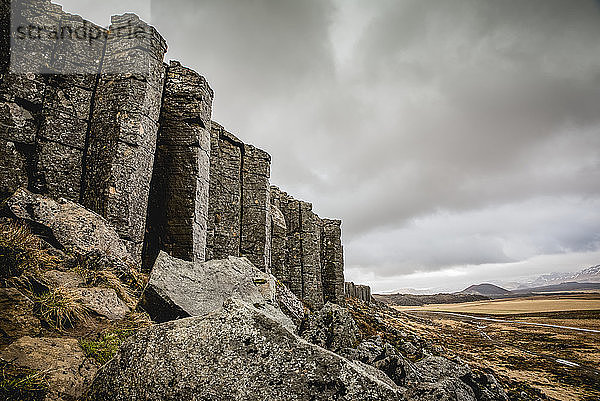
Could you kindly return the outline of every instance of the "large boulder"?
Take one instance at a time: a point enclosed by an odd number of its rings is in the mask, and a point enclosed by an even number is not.
[[[360,336],[359,330],[350,312],[337,304],[327,303],[323,308],[307,316],[302,326],[300,334],[303,338],[312,343],[337,353],[344,348],[353,348],[358,344]]]
[[[72,292],[77,295],[81,303],[90,311],[99,316],[112,320],[119,320],[124,319],[130,310],[123,300],[120,299],[114,289],[110,288],[101,288],[96,287],[92,288],[73,288]]]
[[[85,255],[91,252],[100,252],[109,256],[113,259],[120,262],[133,264],[133,260],[127,251],[125,245],[111,225],[101,216],[76,203],[63,199],[56,200],[37,194],[32,193],[26,189],[22,188],[17,191],[7,200],[6,204],[11,213],[18,218],[29,222],[35,232],[56,247],[69,250],[79,255]]]
[[[476,373],[471,370],[467,365],[438,356],[428,356],[413,364],[418,382],[408,386],[408,396],[425,401],[443,400],[472,401],[504,401],[508,399],[506,394],[493,375]]]
[[[161,252],[156,261],[140,305],[156,322],[163,322],[191,316],[200,316],[220,309],[228,298],[235,297],[262,309],[273,317],[292,329],[295,327],[292,320],[284,314],[279,307],[282,297],[278,297],[277,283],[274,277],[259,270],[245,258],[231,257],[227,259],[204,262],[189,262],[171,257],[166,252]],[[288,294],[285,299],[289,299],[292,294]]]
[[[342,349],[342,355],[352,360],[357,360],[375,367],[383,372],[398,385],[402,386],[412,381],[417,381],[417,375],[416,369],[412,363],[401,355],[395,347],[390,344],[385,342],[381,337],[375,337],[362,342],[359,346],[354,349]]]
[[[33,336],[39,335],[42,330],[40,320],[34,315],[34,302],[14,288],[0,288],[0,344],[27,335]]]
[[[77,340],[69,338],[40,338],[22,337],[0,353],[0,358],[16,366],[43,373],[49,384],[49,393],[45,401],[58,401],[79,399],[90,385],[97,370],[96,366],[86,357]]]
[[[133,336],[121,349],[117,356],[99,371],[87,396],[90,401],[161,400],[239,400],[250,401],[337,400],[386,401],[403,400],[402,391],[378,371],[361,363],[353,362],[305,341],[288,330],[262,310],[239,300],[232,299],[226,302],[222,309],[204,316],[188,318],[153,326]]]

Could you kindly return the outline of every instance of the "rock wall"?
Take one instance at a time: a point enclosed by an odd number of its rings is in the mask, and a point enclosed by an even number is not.
[[[149,271],[161,249],[178,258],[195,262],[205,260],[205,253],[208,213],[211,125],[212,102],[214,94],[204,77],[174,61],[168,67],[163,99],[151,187],[150,197],[146,222],[146,237],[144,255],[144,269]]]
[[[343,303],[343,254],[340,220],[321,220],[312,209],[312,203],[298,200],[270,185],[270,155],[257,147],[246,144],[219,124],[211,121],[213,92],[205,78],[176,62],[164,65],[166,43],[157,31],[132,14],[114,16],[108,30],[69,14],[47,0],[23,0],[13,2],[11,27],[11,2],[0,0],[2,43],[0,89],[0,201],[23,186],[35,193],[77,202],[103,216],[116,230],[127,245],[129,253],[148,271],[161,250],[175,257],[193,262],[237,256],[246,257],[263,272],[271,272],[311,308],[318,309],[327,301]]]
[[[321,251],[322,271],[323,291],[326,303],[327,301],[339,304],[343,304],[345,296],[344,289],[344,262],[341,225],[341,220],[323,219],[321,229]]]
[[[156,31],[131,13],[114,17],[108,31],[76,16],[63,12],[61,7],[46,0],[21,0],[13,2],[10,53],[3,53],[2,65],[11,67],[2,71],[0,86],[0,107],[2,111],[0,125],[0,195],[5,196],[23,185],[35,192],[76,201],[104,216],[114,225],[136,259],[140,259],[144,233],[148,195],[156,142],[156,137],[164,77],[163,59],[167,44]],[[3,4],[2,26],[11,26],[10,8]]]
[[[344,284],[346,297],[350,298],[354,298],[358,299],[367,303],[371,303],[371,290],[369,286],[363,285],[356,285],[352,282],[345,282]]]
[[[344,300],[344,267],[343,250],[341,238],[341,220],[322,219],[312,211],[312,204],[295,199],[275,186],[271,186],[271,195],[272,225],[271,248],[271,259],[272,273],[290,288],[295,295],[302,299],[311,307],[318,309],[327,301],[342,304]]]
[[[208,207],[208,227],[206,260],[220,259],[230,256],[246,256],[259,270],[270,272],[270,233],[271,229],[270,208],[270,155],[254,146],[245,144],[235,136],[227,131],[218,123],[212,121],[211,140],[210,183]]]

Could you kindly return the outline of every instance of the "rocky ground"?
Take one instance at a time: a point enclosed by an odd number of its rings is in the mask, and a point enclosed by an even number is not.
[[[553,332],[551,328],[507,324],[500,322],[480,322],[456,316],[448,316],[425,312],[412,312],[398,311],[381,304],[375,303],[368,305],[349,301],[348,306],[365,335],[380,335],[398,348],[409,339],[416,349],[444,356],[452,360],[468,363],[474,372],[493,372],[511,400],[597,400],[600,395],[598,373],[594,368],[597,364],[600,353],[597,334],[563,330]],[[538,316],[500,317],[508,322],[513,320],[549,323],[558,325],[597,328],[598,311],[545,314],[543,320]],[[570,361],[577,361],[576,365],[564,365]]]
[[[184,262],[161,252],[150,276],[143,276],[129,258],[123,243],[103,218],[71,202],[53,200],[21,190],[2,205],[0,229],[0,399],[13,400],[423,400],[507,400],[507,396],[490,371],[474,371],[458,358],[449,358],[445,350],[422,335],[400,329],[390,318],[389,310],[379,305],[349,300],[347,308],[328,303],[320,310],[310,310],[274,277],[255,268],[247,259],[234,257],[202,263]]]

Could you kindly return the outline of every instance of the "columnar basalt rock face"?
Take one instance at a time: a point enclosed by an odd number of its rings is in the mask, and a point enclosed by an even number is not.
[[[287,261],[288,257],[287,224],[281,208],[286,205],[285,200],[282,200],[282,194],[277,187],[271,186],[271,241],[270,245],[271,251],[271,273],[290,289],[290,275]]]
[[[240,256],[245,256],[259,269],[266,272],[270,272],[270,261],[271,257],[270,242],[271,231],[270,208],[270,168],[271,158],[269,154],[251,145],[244,144],[242,174],[242,195],[241,234]]]
[[[312,210],[312,204],[307,202],[299,201],[300,211],[300,230],[301,234],[302,266],[303,298],[312,308],[319,309],[323,306],[324,302],[322,282],[320,250],[321,240],[320,236],[321,232],[321,223],[320,219]]]
[[[322,219],[321,232],[321,253],[322,273],[323,291],[326,302],[332,302],[340,305],[344,303],[344,263],[343,248],[341,238],[341,220]]]
[[[131,253],[139,260],[141,256],[150,183],[155,151],[162,93],[165,75],[163,60],[167,45],[154,28],[150,27],[133,14],[113,17],[110,31],[117,33],[114,39],[108,41],[100,79],[95,96],[89,138],[89,148],[84,167],[84,186],[81,200],[83,204],[108,219],[117,229],[122,238],[127,242]]]
[[[363,285],[356,285],[352,282],[345,282],[344,286],[345,288],[345,293],[346,297],[351,298],[355,298],[363,301],[369,303],[371,300],[371,290],[369,286]]]
[[[320,219],[312,210],[312,204],[295,199],[275,186],[271,186],[271,195],[272,225],[271,246],[271,264],[273,274],[290,288],[295,295],[302,299],[313,308],[320,308],[324,302],[344,303],[344,271],[343,249],[341,239],[341,220]]]
[[[9,193],[22,186],[56,197],[60,196],[73,200],[79,200],[84,153],[92,99],[106,40],[103,29],[77,16],[64,13],[59,6],[46,1],[21,0],[12,2],[12,9],[3,4],[2,24],[4,32],[10,29],[12,11],[13,38],[11,51],[2,52],[2,75],[0,85],[0,109],[2,109],[0,129],[0,193]],[[94,40],[85,41],[83,46],[73,33],[79,29],[97,33]],[[37,27],[44,27],[44,31],[38,32]],[[67,70],[71,75],[60,75]],[[57,39],[51,35],[56,31]]]
[[[313,211],[310,203],[297,200],[275,187],[271,187],[272,206],[276,212],[280,211],[283,215],[287,232],[287,238],[283,241],[282,234],[283,225],[279,223],[277,228],[273,219],[273,230],[278,234],[271,239],[272,254],[272,263],[274,275],[287,285],[293,293],[314,309],[322,308],[324,301],[321,274],[321,220]]]
[[[272,273],[311,308],[318,309],[327,301],[343,303],[343,256],[340,221],[322,220],[312,211],[312,204],[295,199],[269,184],[271,157],[266,152],[245,143],[211,120],[213,93],[204,77],[176,62],[163,64],[166,43],[157,31],[132,14],[115,16],[108,31],[65,11],[46,0],[22,0],[12,3],[0,0],[0,30],[4,33],[0,47],[7,50],[0,55],[0,199],[6,199],[22,186],[34,193],[77,202],[105,218],[116,230],[137,263],[144,259],[146,270],[150,269],[159,250],[189,261],[221,259],[231,256],[247,257],[259,270]],[[40,37],[28,35],[30,25]]]
[[[228,256],[240,256],[241,209],[242,189],[240,184],[243,144],[238,138],[228,132],[219,124],[213,121],[211,125],[211,153],[209,199],[208,211],[209,217],[206,250],[206,260],[222,259]]]
[[[176,62],[172,61],[167,71],[153,173],[147,219],[144,259],[145,270],[150,270],[160,249],[177,258],[193,262],[205,260],[205,251],[208,213],[211,125],[212,102],[214,94],[204,77]]]
[[[164,76],[163,57],[166,50],[166,43],[155,30],[131,14],[113,17],[110,32],[77,16],[63,12],[60,6],[52,4],[47,0],[19,0],[8,7],[3,1],[2,30],[12,23],[10,51],[2,54],[2,65],[11,67],[3,70],[0,85],[0,128],[0,196],[5,196],[24,186],[35,192],[80,202],[108,219],[128,243],[131,252],[139,261],[144,232],[148,194],[154,154]]]
[[[270,233],[271,229],[270,210],[270,156],[265,152],[253,146],[245,144],[217,123],[212,122],[211,139],[211,156],[209,202],[209,215],[206,259],[217,259],[229,256],[245,256],[259,269],[266,272],[270,271]]]

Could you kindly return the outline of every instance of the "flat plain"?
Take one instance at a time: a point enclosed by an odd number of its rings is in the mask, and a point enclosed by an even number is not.
[[[540,295],[522,298],[440,305],[427,305],[419,307],[395,307],[397,322],[420,333],[472,365],[484,369],[491,369],[505,382],[516,388],[523,387],[538,393],[540,399],[563,400],[600,400],[600,294],[595,293],[580,294]]]

